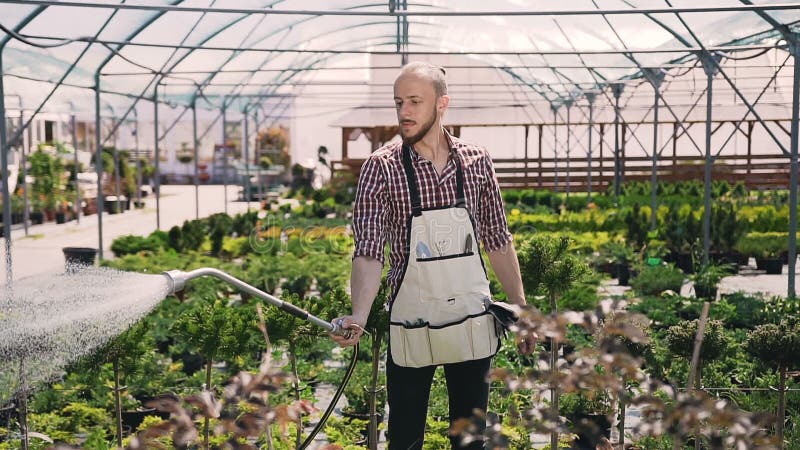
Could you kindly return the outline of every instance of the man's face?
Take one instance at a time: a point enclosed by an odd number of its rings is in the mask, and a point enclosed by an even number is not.
[[[415,74],[407,74],[398,78],[394,85],[394,99],[398,118],[400,134],[405,144],[413,145],[424,137],[431,129],[437,121],[438,102],[433,85],[430,81]]]

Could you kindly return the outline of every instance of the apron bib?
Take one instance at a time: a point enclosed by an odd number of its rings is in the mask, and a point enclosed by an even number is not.
[[[416,180],[411,161],[410,147],[404,145],[402,151],[403,164],[408,183],[412,209],[409,219],[405,266],[400,285],[394,293],[390,305],[390,348],[393,361],[399,366],[418,367],[467,361],[493,356],[499,350],[500,342],[493,317],[488,311],[491,300],[488,278],[481,258],[474,223],[466,206],[463,182],[463,171],[457,154],[453,152],[456,168],[457,200],[455,205],[440,208],[422,209]]]

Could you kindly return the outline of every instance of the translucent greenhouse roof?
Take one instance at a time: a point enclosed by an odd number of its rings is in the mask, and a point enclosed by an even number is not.
[[[645,68],[657,68],[671,77],[702,69],[697,55],[706,50],[721,57],[723,64],[750,58],[763,70],[751,77],[768,79],[781,59],[769,50],[787,48],[783,32],[795,31],[800,20],[800,2],[729,0],[573,0],[566,2],[531,0],[390,1],[374,3],[340,0],[256,0],[92,1],[0,0],[0,21],[8,41],[3,57],[3,71],[8,80],[6,91],[20,94],[28,104],[39,104],[49,91],[41,83],[64,83],[54,99],[77,102],[76,108],[92,110],[91,99],[78,100],[75,89],[92,88],[98,75],[105,102],[129,103],[132,98],[152,99],[156,84],[160,99],[172,103],[213,109],[235,101],[238,107],[288,97],[352,108],[367,105],[378,95],[385,106],[393,77],[403,58],[442,61],[461,83],[463,106],[503,107],[519,103],[555,106],[582,98],[586,92],[600,92],[613,82],[643,84]],[[537,118],[548,112],[540,107]]]

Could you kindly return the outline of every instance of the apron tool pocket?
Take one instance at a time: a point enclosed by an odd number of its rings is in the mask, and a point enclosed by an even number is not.
[[[420,258],[416,260],[418,268],[419,278],[420,300],[440,300],[459,296],[474,291],[473,286],[475,281],[485,277],[484,272],[475,273],[475,267],[482,267],[473,260],[474,251],[460,254],[440,257]]]
[[[487,313],[482,313],[475,316],[470,316],[457,322],[442,325],[432,326],[428,324],[410,327],[397,323],[390,323],[390,346],[393,360],[397,365],[407,367],[419,367],[460,362],[490,357],[496,353],[499,347],[499,340],[495,331],[493,316]]]
[[[390,323],[390,347],[393,361],[399,366],[408,367],[422,367],[432,365],[433,363],[429,333],[429,329],[427,325],[411,327],[407,327],[401,324]]]

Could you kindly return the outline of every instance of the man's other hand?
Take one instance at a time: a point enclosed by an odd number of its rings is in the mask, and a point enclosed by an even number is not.
[[[523,335],[519,334],[516,335],[516,340],[518,349],[521,354],[525,355],[529,355],[534,351],[537,341],[537,336],[532,333],[527,333]]]

